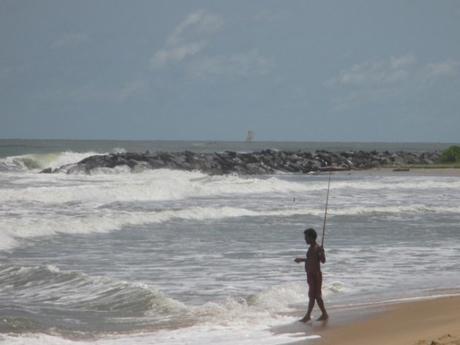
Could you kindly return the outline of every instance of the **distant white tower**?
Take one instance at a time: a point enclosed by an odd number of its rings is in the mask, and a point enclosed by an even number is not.
[[[251,142],[253,141],[255,137],[255,133],[251,130],[248,130],[247,136],[246,138],[246,142]]]

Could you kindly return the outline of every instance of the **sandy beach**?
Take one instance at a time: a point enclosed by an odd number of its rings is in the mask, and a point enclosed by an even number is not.
[[[398,304],[387,307],[384,311],[368,315],[366,319],[355,320],[344,325],[318,327],[314,327],[316,333],[323,337],[317,343],[323,345],[345,345],[349,344],[358,345],[377,345],[382,344],[403,345],[460,345],[460,296],[455,296]]]

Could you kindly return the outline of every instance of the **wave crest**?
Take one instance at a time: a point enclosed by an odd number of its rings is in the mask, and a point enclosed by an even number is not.
[[[178,301],[166,296],[158,290],[144,283],[115,280],[108,277],[92,277],[80,272],[62,271],[54,265],[27,266],[3,265],[0,269],[0,287],[1,295],[8,296],[12,303],[16,302],[21,305],[28,304],[32,306],[47,306],[64,307],[69,310],[96,311],[103,312],[120,313],[125,316],[134,315],[143,315],[148,311],[158,314],[167,315],[181,311],[186,307]]]
[[[162,223],[174,220],[183,220],[200,221],[225,219],[245,217],[289,217],[304,216],[322,217],[324,210],[320,208],[290,207],[264,210],[253,210],[245,208],[231,207],[191,207],[187,208],[169,209],[141,212],[137,211],[119,211],[102,208],[90,214],[79,215],[75,214],[52,214],[44,215],[39,213],[32,218],[30,214],[20,217],[10,218],[4,217],[0,218],[0,227],[4,230],[1,235],[0,249],[8,249],[16,246],[18,240],[65,233],[70,234],[102,233],[120,230],[128,227]],[[414,215],[431,213],[436,214],[452,213],[456,214],[460,213],[460,207],[443,207],[420,205],[405,206],[401,206],[348,207],[336,208],[330,207],[329,212],[329,217],[366,215],[373,216],[391,216]]]
[[[100,154],[95,152],[86,152],[82,153],[70,151],[63,151],[65,152],[60,152],[41,154],[29,154],[14,156],[10,156],[0,159],[0,171],[10,171],[14,172],[36,170],[40,170],[48,168],[54,169],[66,165],[79,162],[81,160],[90,156]]]

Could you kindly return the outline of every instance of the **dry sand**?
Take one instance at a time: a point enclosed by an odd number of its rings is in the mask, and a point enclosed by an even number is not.
[[[460,345],[460,297],[456,296],[399,304],[389,307],[383,312],[371,315],[365,320],[354,321],[346,325],[332,326],[325,325],[324,327],[314,329],[323,338],[315,343],[322,345],[428,345]]]

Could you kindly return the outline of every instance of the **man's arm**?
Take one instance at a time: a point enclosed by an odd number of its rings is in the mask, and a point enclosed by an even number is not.
[[[293,260],[297,263],[303,262],[306,262],[306,258],[298,257]]]

